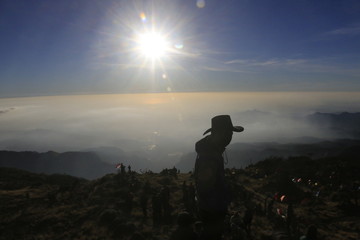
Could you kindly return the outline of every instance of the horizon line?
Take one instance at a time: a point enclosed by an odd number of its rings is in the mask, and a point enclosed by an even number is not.
[[[48,94],[24,94],[4,96],[0,95],[0,99],[24,98],[49,97],[54,97],[77,96],[85,96],[98,95],[96,96],[103,95],[122,95],[151,94],[170,94],[193,93],[360,93],[360,91],[358,90],[339,91],[327,90],[321,91],[317,90],[311,91],[308,90],[304,91],[278,91],[274,90],[262,91],[256,90],[258,91],[193,91],[189,90],[189,91],[165,91],[143,92],[86,92],[70,93]]]

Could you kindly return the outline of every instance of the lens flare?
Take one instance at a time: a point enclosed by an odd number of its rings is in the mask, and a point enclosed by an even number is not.
[[[147,20],[146,16],[144,12],[141,12],[139,16],[142,22],[146,22]]]
[[[177,49],[183,49],[183,47],[184,47],[182,43],[177,43],[173,46]]]
[[[204,8],[206,4],[205,5],[205,0],[197,0],[197,3],[196,4],[198,8]]]

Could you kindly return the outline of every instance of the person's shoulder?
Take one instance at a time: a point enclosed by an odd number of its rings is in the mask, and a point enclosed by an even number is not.
[[[196,152],[199,153],[208,151],[212,149],[210,142],[210,136],[207,136],[203,138],[197,142],[196,141],[195,148]]]

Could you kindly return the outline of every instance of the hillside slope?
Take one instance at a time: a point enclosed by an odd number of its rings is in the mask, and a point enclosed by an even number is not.
[[[0,168],[0,239],[141,239],[167,239],[175,228],[176,215],[187,207],[183,199],[183,184],[193,182],[191,174],[177,174],[166,169],[158,174],[150,172],[143,173],[109,174],[101,178],[91,181],[64,175],[51,175],[37,174],[9,168]],[[337,158],[326,158],[315,160],[306,157],[285,159],[271,158],[250,166],[244,170],[234,169],[226,169],[226,175],[233,197],[229,213],[237,212],[243,217],[246,207],[253,209],[254,215],[251,233],[244,238],[260,239],[264,236],[287,230],[284,218],[289,202],[293,202],[295,217],[289,232],[293,239],[298,239],[301,234],[305,233],[308,226],[314,224],[318,227],[319,239],[357,239],[360,226],[358,196],[360,183],[356,171],[360,167],[358,161],[350,156],[344,156]],[[156,223],[152,218],[153,212],[151,199],[159,194],[166,185],[170,191],[170,216]],[[140,203],[143,196],[147,198],[148,217],[144,218]],[[284,196],[283,200],[276,200],[272,208],[267,207],[275,195]],[[231,239],[235,229],[229,228],[224,239]]]
[[[59,153],[50,151],[45,153],[31,152],[0,151],[0,167],[5,167],[16,168],[38,173],[45,173],[50,174],[57,173],[70,175],[90,179],[94,179],[103,176],[108,173],[114,172],[114,165],[103,162],[95,153],[89,152],[71,152]]]

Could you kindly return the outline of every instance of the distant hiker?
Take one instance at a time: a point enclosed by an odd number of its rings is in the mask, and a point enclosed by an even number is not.
[[[175,231],[171,234],[170,239],[171,240],[197,240],[198,238],[198,236],[192,228],[193,220],[192,216],[187,212],[182,212],[178,214],[177,223],[178,225]]]
[[[231,119],[229,115],[222,115],[214,117],[211,121],[212,127],[205,132],[204,135],[211,132],[211,135],[209,135],[197,142],[195,147],[198,155],[195,164],[195,170],[194,175],[195,179],[196,191],[198,202],[199,215],[204,225],[203,239],[211,240],[212,239],[216,240],[221,239],[223,232],[223,226],[224,220],[230,200],[230,193],[228,188],[225,183],[224,163],[223,154],[227,145],[231,142],[233,132],[241,132],[245,129],[240,126],[233,126]]]
[[[125,173],[125,166],[122,162],[120,165],[120,173],[124,175]]]
[[[131,171],[131,167],[132,166],[128,165],[128,172],[130,175]]]
[[[178,171],[176,167],[174,166],[173,168],[169,170],[171,176],[175,177],[176,179],[177,177],[177,173]]]

